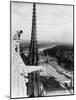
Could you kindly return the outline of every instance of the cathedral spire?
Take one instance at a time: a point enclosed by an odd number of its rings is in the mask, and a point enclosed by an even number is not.
[[[30,60],[29,63],[31,65],[38,65],[38,53],[37,40],[37,36],[36,23],[36,5],[37,4],[33,3],[33,9],[32,22],[32,26],[31,37],[30,46],[29,59]]]
[[[38,51],[37,40],[37,36],[36,31],[37,33],[36,28],[36,5],[34,2],[33,6],[33,10],[32,21],[32,25],[31,38],[30,45],[29,58],[29,66],[37,66],[38,64]],[[35,72],[32,72],[28,74],[28,77],[29,81],[27,85],[27,93],[29,97],[39,96],[40,95],[40,91],[39,87],[40,83],[40,76],[39,71]]]

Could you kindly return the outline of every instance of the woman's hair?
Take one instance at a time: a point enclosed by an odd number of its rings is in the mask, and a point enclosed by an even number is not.
[[[21,31],[20,29],[20,34],[23,33],[22,29]]]

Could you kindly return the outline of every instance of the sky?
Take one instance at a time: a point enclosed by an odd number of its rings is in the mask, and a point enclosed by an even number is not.
[[[36,26],[37,28],[37,37],[38,41],[45,41],[56,42],[69,43],[73,43],[73,6],[58,5],[46,4],[36,4],[36,14],[37,18],[36,16],[37,22],[36,20],[37,24]],[[15,33],[16,35],[17,30],[23,30],[23,34],[21,35],[21,39],[27,41],[25,40],[30,40],[31,36],[32,24],[32,14],[33,4],[31,3],[22,3],[12,2],[11,7],[11,25],[12,37],[13,37]]]

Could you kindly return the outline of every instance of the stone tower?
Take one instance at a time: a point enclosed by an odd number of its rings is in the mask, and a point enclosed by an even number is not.
[[[30,46],[29,59],[29,64],[32,65],[38,65],[38,52],[37,39],[37,35],[36,31],[37,33],[36,26],[36,6],[34,2],[33,6],[33,10],[32,23],[32,28],[31,37]]]
[[[37,33],[36,28],[36,5],[37,4],[33,3],[33,10],[32,21],[32,25],[31,38],[30,45],[29,58],[28,56],[29,60],[29,64],[27,65],[32,66],[37,66],[38,64],[38,52],[37,39],[37,35],[36,31]],[[27,85],[27,94],[29,97],[33,97],[40,96],[39,90],[40,92],[39,88],[40,82],[40,76],[39,71],[34,71],[36,72],[32,72],[28,74],[28,79],[29,81]]]

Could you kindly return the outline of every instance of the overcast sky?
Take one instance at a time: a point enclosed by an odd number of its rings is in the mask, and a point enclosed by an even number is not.
[[[48,41],[55,42],[72,43],[73,41],[73,6],[56,5],[46,4],[36,4],[36,9],[37,15],[36,13],[37,17],[37,37],[39,41]],[[12,17],[11,21],[12,25],[12,37],[15,33],[16,35],[16,31],[22,29],[23,31],[23,35],[22,33],[21,39],[26,40],[30,40],[31,33],[32,19],[32,3],[18,3],[13,2],[11,8],[12,6],[11,12],[12,10]]]

